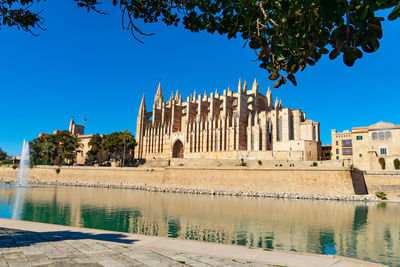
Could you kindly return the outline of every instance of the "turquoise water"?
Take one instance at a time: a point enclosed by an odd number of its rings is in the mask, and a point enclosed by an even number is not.
[[[273,199],[238,197],[206,196],[194,195],[158,193],[130,190],[69,187],[43,187],[19,188],[4,185],[0,187],[0,217],[73,226],[168,237],[247,246],[324,254],[334,254],[387,264],[391,266],[400,266],[400,203],[372,203]]]

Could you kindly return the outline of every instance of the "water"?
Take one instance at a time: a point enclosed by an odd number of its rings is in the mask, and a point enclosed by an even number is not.
[[[333,254],[382,263],[392,266],[400,266],[400,203],[374,203],[271,199],[158,193],[129,190],[68,187],[40,187],[22,188],[0,185],[0,217],[83,227],[168,237],[247,246],[324,254]]]
[[[22,149],[20,162],[19,164],[18,181],[18,185],[21,186],[26,186],[27,182],[27,181],[29,178],[30,158],[30,154],[29,143],[24,140]]]

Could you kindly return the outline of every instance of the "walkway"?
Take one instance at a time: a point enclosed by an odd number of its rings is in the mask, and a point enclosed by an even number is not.
[[[131,234],[81,228],[14,220],[0,219],[0,267],[5,266],[111,266],[227,266],[334,266],[380,266],[374,264],[341,257],[274,251],[268,251],[261,249],[201,242]]]

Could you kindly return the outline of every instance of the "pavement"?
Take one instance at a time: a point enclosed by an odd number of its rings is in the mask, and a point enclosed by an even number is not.
[[[112,266],[256,266],[331,266],[336,267],[383,266],[381,265],[344,257],[280,251],[271,251],[264,249],[230,245],[226,245],[161,237],[148,236],[91,229],[6,219],[0,219],[0,267],[7,266]]]

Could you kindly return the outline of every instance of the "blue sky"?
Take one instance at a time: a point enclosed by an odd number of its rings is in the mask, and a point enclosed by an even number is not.
[[[146,96],[147,109],[151,108],[157,85],[161,79],[164,96],[169,97],[172,91],[179,89],[185,100],[196,88],[198,93],[211,92],[217,88],[221,91],[229,86],[236,90],[239,77],[251,84],[255,77],[260,83],[260,92],[265,93],[268,86],[273,86],[273,82],[269,81],[267,72],[259,68],[253,50],[243,47],[244,43],[242,39],[230,40],[223,36],[206,33],[192,33],[181,28],[167,27],[160,24],[146,24],[138,23],[143,31],[156,33],[151,37],[143,37],[144,45],[134,40],[128,31],[122,31],[120,10],[111,8],[108,15],[100,15],[77,8],[73,0],[46,1],[43,5],[46,30],[37,37],[14,29],[0,28],[0,51],[2,51],[0,67],[0,97],[2,112],[0,123],[0,147],[11,155],[20,154],[23,139],[33,140],[41,132],[51,132],[55,129],[66,129],[72,116],[78,121],[87,118],[85,133],[109,133],[126,129],[135,131],[137,114],[142,94]],[[366,55],[351,68],[345,66],[341,58],[331,62],[326,56],[314,67],[309,67],[297,75],[298,86],[287,85],[277,89],[272,89],[273,97],[281,98],[284,107],[299,108],[306,112],[307,118],[320,122],[322,143],[327,144],[331,143],[330,129],[344,130],[352,127],[369,125],[381,120],[399,124],[398,114],[399,92],[399,68],[400,56],[398,52],[400,20],[383,23],[384,33],[380,49],[375,53]]]

